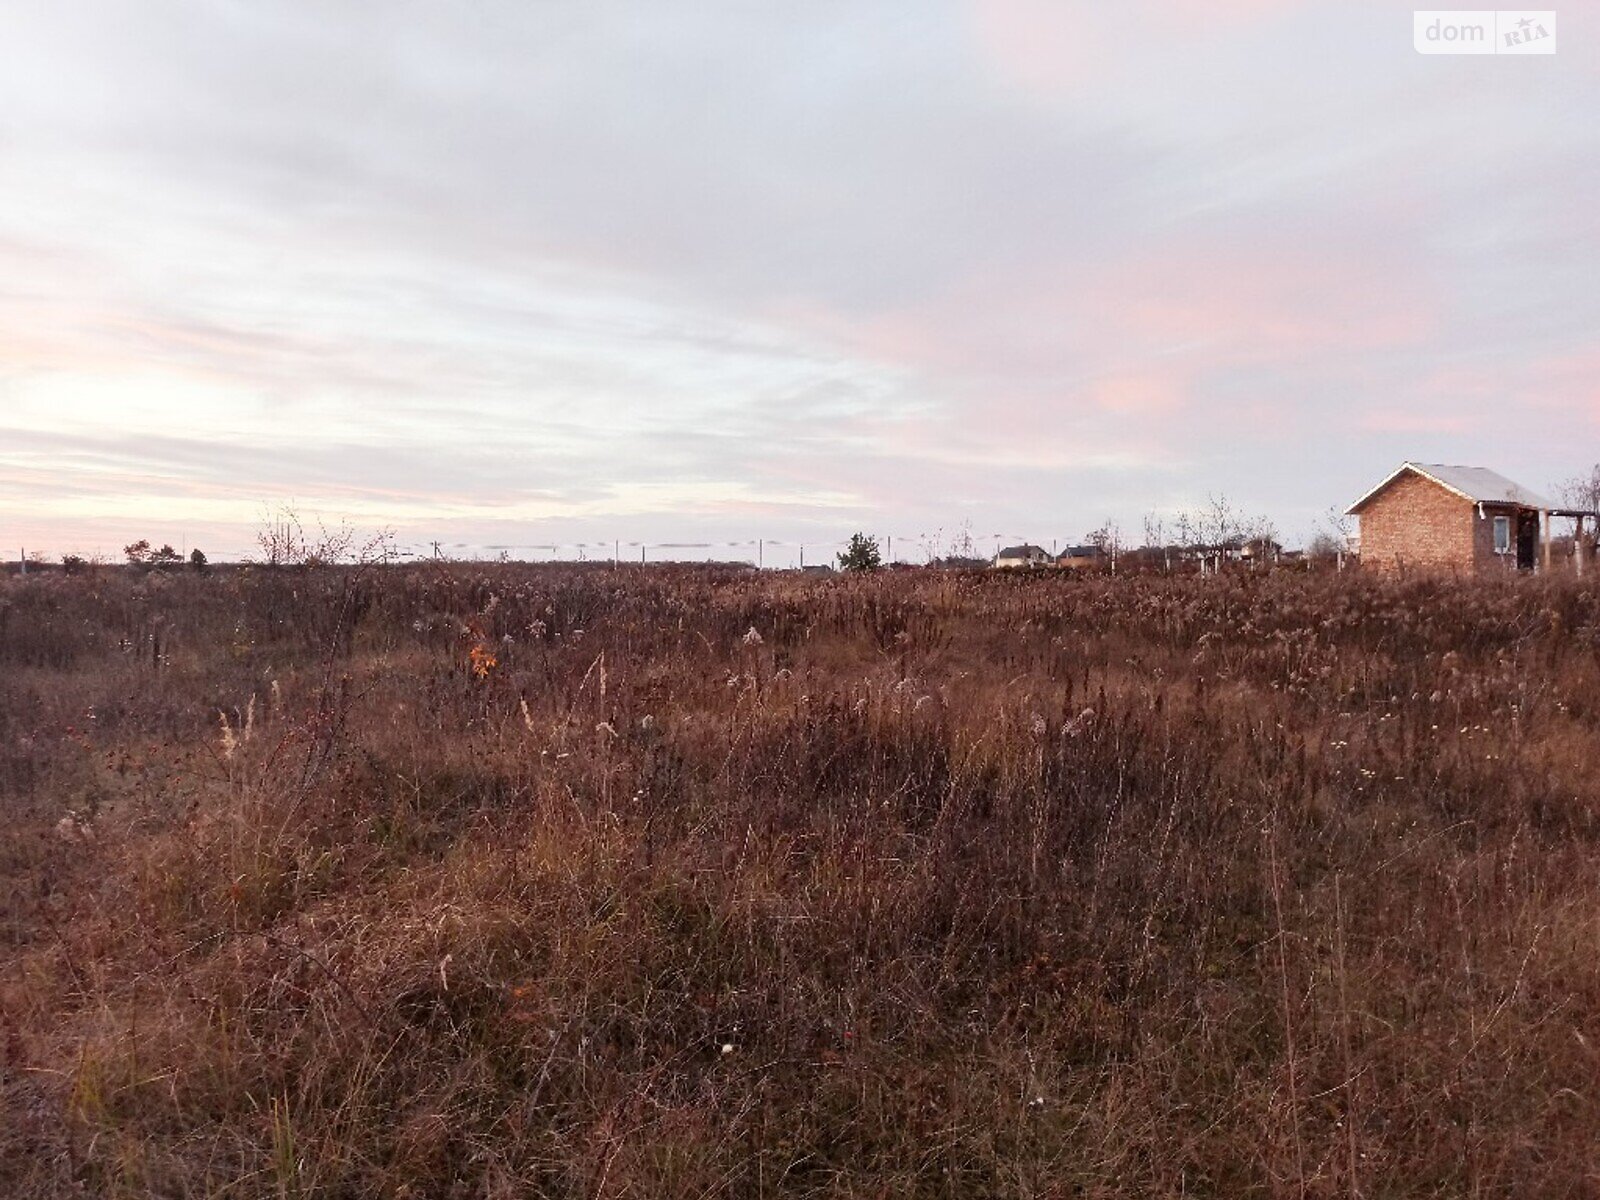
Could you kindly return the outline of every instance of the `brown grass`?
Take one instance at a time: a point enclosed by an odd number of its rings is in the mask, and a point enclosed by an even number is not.
[[[1600,828],[1600,591],[1572,580],[1459,583],[1280,574],[1200,579],[894,574],[831,581],[690,569],[453,569],[41,577],[0,583],[0,1195],[509,1197],[1594,1195],[1600,1187],[1600,974],[1596,843]]]

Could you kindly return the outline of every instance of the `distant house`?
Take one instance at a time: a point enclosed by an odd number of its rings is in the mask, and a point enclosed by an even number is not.
[[[1082,569],[1097,566],[1107,561],[1109,557],[1104,547],[1096,544],[1066,547],[1056,558],[1056,565],[1063,568]]]
[[[1034,568],[1048,566],[1051,560],[1049,553],[1040,547],[1028,544],[1004,548],[999,551],[992,565],[997,568]]]
[[[1259,537],[1247,541],[1239,547],[1238,556],[1242,561],[1253,564],[1262,562],[1270,563],[1278,561],[1284,554],[1282,545],[1274,539],[1267,537]]]
[[[1390,571],[1406,567],[1474,572],[1515,569],[1533,571],[1540,557],[1541,531],[1545,539],[1545,560],[1548,565],[1549,517],[1555,509],[1549,500],[1486,468],[1406,462],[1349,508],[1348,514],[1360,518],[1360,548],[1362,565]]]

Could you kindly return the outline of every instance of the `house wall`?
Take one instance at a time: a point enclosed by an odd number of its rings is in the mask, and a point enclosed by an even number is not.
[[[1477,520],[1476,505],[1423,477],[1408,471],[1372,500],[1359,513],[1362,564],[1387,571],[1404,567],[1469,571],[1494,560],[1492,522]]]
[[[1520,515],[1516,508],[1500,507],[1485,505],[1483,518],[1475,521],[1475,555],[1481,570],[1515,570],[1517,565],[1517,549]],[[1495,516],[1507,516],[1510,520],[1511,549],[1506,556],[1496,555],[1494,548],[1493,524]],[[1536,561],[1539,552],[1536,547]]]

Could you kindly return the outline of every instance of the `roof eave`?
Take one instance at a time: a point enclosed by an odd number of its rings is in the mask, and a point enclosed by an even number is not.
[[[1431,473],[1417,463],[1407,461],[1347,509],[1345,515],[1352,516],[1359,516],[1359,510],[1387,488],[1405,472],[1411,471],[1471,504],[1495,503],[1480,500]],[[1524,506],[1537,509],[1537,504]]]

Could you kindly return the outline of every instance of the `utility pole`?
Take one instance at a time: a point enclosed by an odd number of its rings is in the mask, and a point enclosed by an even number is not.
[[[893,562],[893,539],[892,535],[886,535],[886,560],[891,566]]]
[[[758,539],[758,570],[764,568],[764,539]]]

